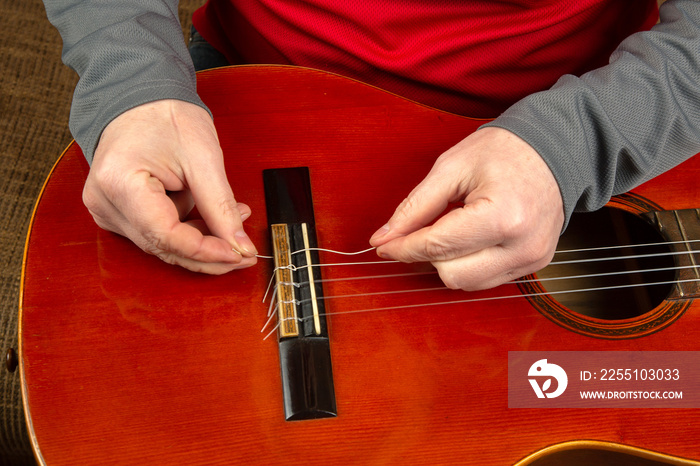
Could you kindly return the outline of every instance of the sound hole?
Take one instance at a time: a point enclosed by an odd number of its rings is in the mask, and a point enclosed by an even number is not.
[[[553,263],[537,274],[544,288],[561,304],[571,310],[590,317],[607,320],[619,320],[637,317],[657,307],[668,296],[673,284],[667,284],[675,279],[674,260],[667,245],[663,244],[652,246],[634,246],[611,249],[604,249],[613,246],[620,246],[663,243],[664,239],[656,229],[640,217],[622,210],[607,207],[593,213],[578,213],[573,216],[557,247],[557,251],[584,250],[579,252],[562,252],[555,255]],[[565,293],[561,291],[595,289],[591,291]],[[625,257],[612,260],[599,260],[607,257]],[[550,280],[557,277],[582,277]],[[573,263],[554,264],[554,262],[565,262],[582,261]]]

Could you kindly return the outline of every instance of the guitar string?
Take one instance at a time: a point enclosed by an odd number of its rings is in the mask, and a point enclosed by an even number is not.
[[[548,265],[561,265],[579,263],[585,263],[607,261],[630,259],[648,258],[670,256],[699,253],[700,250],[690,249],[686,251],[675,251],[651,254],[626,255],[620,256],[613,256],[597,258],[592,258],[562,261],[553,261]]]
[[[390,274],[343,277],[339,278],[329,278],[314,280],[318,283],[341,282],[346,281],[365,280],[387,278],[403,278],[412,276],[431,275],[438,275],[436,270],[431,271],[421,272],[414,272]],[[273,272],[262,301],[264,304],[274,281],[275,276]],[[307,282],[285,282],[281,285],[289,285],[297,287],[306,285],[310,282],[306,281]]]
[[[567,253],[580,252],[584,252],[604,250],[609,250],[626,248],[639,247],[661,246],[677,244],[686,244],[700,242],[700,239],[693,239],[691,240],[685,240],[669,241],[649,243],[630,244],[624,245],[616,245],[599,247],[587,248],[564,250],[559,251],[555,251],[555,254]]]
[[[616,275],[677,270],[691,268],[696,266],[681,266],[660,268],[577,275],[566,277],[545,277],[538,279],[527,279],[508,282],[512,284],[554,280],[574,279]],[[563,290],[533,294],[520,294],[509,296],[500,296],[478,299],[476,300],[506,299],[519,296],[531,296],[593,291],[655,285],[679,283],[691,281],[700,281],[697,279],[649,283],[642,283],[583,289]],[[556,253],[565,253],[653,246],[673,244],[687,244],[696,242],[700,240],[681,241],[620,245],[605,247],[556,251]],[[672,253],[606,257],[602,258],[552,262],[552,265],[605,260],[616,260],[633,258],[654,257],[664,255],[691,254],[699,251],[689,250]],[[323,297],[319,299],[327,299],[342,298],[424,291],[444,290],[448,287],[441,287],[407,290],[401,290]],[[323,281],[336,281],[407,276],[413,275],[433,274],[437,272],[418,272],[402,274],[378,275],[362,277],[354,277],[320,280]],[[300,267],[290,266],[294,269],[321,266],[344,265],[377,264],[395,263],[398,261],[375,261],[371,262],[363,262],[328,264],[308,264]],[[347,311],[342,313],[369,312],[374,310],[399,309],[421,306],[436,305],[448,303],[427,303],[423,304],[396,306],[371,309]],[[375,247],[355,252],[344,252],[321,248],[307,248],[311,250],[315,250],[344,255],[357,255],[372,251]],[[261,332],[267,327],[276,313],[279,303],[273,308],[275,293],[273,295],[268,312],[268,319]],[[265,338],[269,337],[282,322],[278,321],[277,326]],[[305,250],[293,251],[292,255],[306,251]],[[289,285],[299,286],[304,285],[299,283],[289,283]],[[471,302],[474,300],[459,300],[454,302]],[[272,285],[274,278],[274,273],[268,288]],[[330,315],[328,312],[322,315]],[[259,256],[265,258],[270,256]]]
[[[628,259],[648,258],[675,255],[692,254],[700,251],[690,249],[686,251],[677,251],[664,253],[631,255],[623,256],[611,256],[599,258],[571,260],[567,261],[553,261],[548,265],[557,265]],[[294,271],[300,269],[312,267],[323,267],[357,265],[370,265],[396,263],[399,261],[389,261],[383,260],[381,261],[347,262],[339,263],[308,264],[300,266],[287,266],[282,268],[289,268]],[[646,271],[663,271],[656,269],[639,270],[620,272],[616,273],[612,272],[607,272],[582,276],[559,277],[543,278],[538,281],[584,278],[590,278],[596,276],[605,276],[623,273],[633,274],[634,273],[642,273]],[[371,248],[355,252],[343,252],[319,248],[309,248],[311,249],[346,255],[356,255],[365,253],[375,249]],[[347,278],[344,280],[353,280],[371,278],[389,278],[393,276],[407,276],[404,274],[395,274],[391,275],[377,275],[362,277],[355,277]],[[264,303],[274,281],[274,273],[280,268],[275,268],[272,275],[263,298]],[[627,247],[638,247],[664,245],[669,243],[647,243],[643,244],[627,245]],[[695,242],[699,240],[691,240],[689,241],[677,241],[671,243],[678,244]],[[597,250],[606,249],[619,249],[618,245],[608,248],[593,248]],[[562,252],[585,251],[585,249],[579,250],[570,250]],[[291,254],[297,254],[305,250],[298,250]],[[297,283],[293,286],[299,286],[303,284]],[[692,266],[678,268],[694,268]],[[518,283],[518,281],[508,282],[509,283]],[[344,279],[333,279],[339,281]]]
[[[438,302],[418,303],[395,306],[361,309],[356,309],[343,311],[326,312],[319,314],[323,316],[364,313],[394,310],[405,310],[422,307],[449,305],[452,304],[460,304],[508,299],[521,297],[525,298],[529,297],[548,296],[562,294],[581,292],[604,291],[608,290],[630,288],[642,286],[657,286],[681,283],[700,282],[700,279],[684,279],[682,280],[663,281],[651,283],[642,283],[612,286],[595,287],[572,290],[563,290],[551,292],[523,293],[508,295],[495,296]],[[282,322],[294,319],[301,323],[312,317],[280,318],[277,324],[263,339],[264,340],[273,334],[278,329]],[[261,331],[263,332],[271,320],[270,318]]]
[[[422,292],[444,290],[448,288],[443,286],[441,287],[425,288],[421,289],[399,290],[384,291],[380,292],[360,293],[347,295],[325,296],[317,296],[316,300],[324,300],[342,298],[351,298],[367,296],[398,294],[413,292]],[[277,313],[278,308],[282,304],[291,303],[300,306],[311,302],[311,299],[306,299],[298,300],[293,300],[276,302],[273,308],[273,302],[271,302],[267,315],[268,319],[260,331],[263,332]],[[322,316],[327,314],[318,314]]]
[[[643,243],[620,245],[616,245],[597,247],[562,250],[556,250],[554,254],[561,254],[581,252],[599,251],[629,248],[643,247],[660,246],[695,243],[700,242],[700,239],[692,239],[690,240],[667,241],[661,242]],[[376,247],[371,247],[363,250],[351,252],[346,252],[324,248],[308,248],[295,251],[291,253],[293,255],[302,253],[307,251],[321,251],[341,255],[345,255],[349,256],[353,255],[357,255],[370,252],[376,249]],[[274,259],[274,256],[256,254],[255,257],[265,259]],[[386,261],[389,262],[399,262],[397,261]]]
[[[648,258],[671,256],[700,253],[700,250],[690,249],[686,251],[674,251],[661,253],[612,256],[561,261],[553,261],[548,264],[549,266],[607,261]],[[274,272],[281,268],[287,268],[294,271],[305,268],[314,267],[348,266],[353,265],[372,265],[396,263],[400,261],[389,261],[384,260],[380,261],[347,262],[335,263],[307,264],[298,266],[292,265],[290,266],[278,267],[273,270],[273,277],[268,285],[268,291],[274,280]],[[374,275],[363,277],[365,276],[345,278],[348,280],[353,280],[369,278],[380,278],[389,277],[392,275]],[[645,270],[629,271],[628,273],[637,273],[642,272]],[[605,276],[612,273],[600,273],[599,276]],[[649,243],[645,246],[649,246],[658,245]],[[567,278],[579,278],[577,277],[563,277],[560,279]],[[358,253],[363,253],[369,250],[365,250]],[[402,276],[405,274],[399,274],[396,276]],[[330,249],[325,251],[333,252]],[[676,244],[685,242],[675,242]],[[435,272],[425,272],[429,274]],[[342,279],[333,279],[336,280],[344,280]],[[630,245],[633,247],[638,245]],[[295,251],[294,254],[300,251]],[[423,274],[419,272],[416,274]],[[596,274],[590,275],[595,276]]]
[[[322,248],[313,247],[315,248],[304,248],[290,253],[290,255],[294,255],[304,253],[308,251],[321,251],[335,254],[348,256],[364,254],[377,248],[371,247],[363,250],[352,252],[346,252]],[[383,263],[396,263],[400,261],[393,261],[385,260],[383,261],[361,262],[327,264],[330,265],[340,266],[347,265],[371,265]],[[262,303],[264,303],[274,280],[275,272],[281,267],[276,267],[273,272],[272,276],[264,294]],[[255,257],[265,259],[274,259],[273,256],[255,254]],[[288,267],[293,271],[298,269],[293,265]]]
[[[398,306],[389,306],[365,309],[355,309],[344,311],[324,312],[319,315],[325,316],[347,314],[354,314],[371,312],[405,310],[431,306],[443,306],[451,304],[460,304],[499,300],[503,299],[524,298],[571,293],[578,293],[594,291],[602,291],[625,288],[630,288],[642,286],[650,286],[669,285],[679,283],[700,282],[699,277],[685,280],[673,280],[650,283],[636,283],[625,285],[584,288],[576,290],[563,290],[550,292],[528,293],[522,293],[510,295],[498,296],[490,296],[481,298],[459,299],[461,300],[409,304]],[[283,321],[296,319],[299,323],[312,317],[303,317],[291,318],[287,317],[279,320],[276,326],[263,339],[265,340],[277,330]],[[266,325],[261,331],[265,330]]]
[[[326,315],[347,314],[411,308],[455,304],[489,301],[504,299],[510,299],[520,297],[534,297],[583,292],[601,291],[630,288],[642,286],[656,286],[680,283],[700,282],[700,278],[689,279],[662,281],[650,283],[640,283],[621,285],[594,287],[570,290],[562,290],[550,292],[523,293],[511,295],[496,296],[439,302],[420,303],[397,306],[392,306],[376,308],[355,310],[330,312],[322,313]],[[307,318],[300,318],[302,321]]]
[[[554,261],[549,265],[556,265],[600,261],[609,261],[614,260],[684,254],[690,254],[698,251],[689,249],[688,251],[679,251],[667,253],[630,255],[563,261]],[[652,243],[641,243],[625,245],[617,245],[593,248],[574,249],[555,251],[555,254],[621,249],[622,248],[644,247],[674,244],[687,244],[698,242],[698,240],[662,242]],[[670,270],[674,270],[674,268],[653,269],[603,273],[564,277],[552,277],[538,279],[540,281],[570,279],[623,274],[628,274]],[[399,262],[383,260],[379,261],[347,262],[343,263],[308,264],[298,267],[293,265],[285,267],[294,270],[311,267],[378,264],[386,264]],[[376,248],[372,247],[360,251],[348,252],[324,248],[308,248],[292,251],[291,255],[303,253],[307,251],[320,251],[349,256],[367,253]],[[360,277],[352,277],[321,280],[324,281],[334,281],[397,277],[435,273],[436,272],[417,272],[411,273],[384,275],[375,275]],[[262,301],[264,302],[271,286],[274,281],[274,272]],[[521,280],[508,283],[524,283],[538,280]],[[272,256],[256,255],[258,257],[272,260]],[[679,268],[691,268],[694,266],[677,267]],[[300,283],[290,283],[298,287]]]
[[[327,252],[335,254],[351,256],[352,255],[357,255],[369,252],[377,248],[371,247],[360,251],[350,252],[346,252],[322,248],[312,247],[314,248],[305,248],[289,253],[292,255],[303,253],[307,251],[320,251]],[[255,257],[267,259],[274,259],[274,256],[256,254]]]
[[[397,263],[400,261],[390,260],[384,260],[380,261],[370,261],[343,263],[325,264],[309,264],[299,267],[293,265],[281,267],[275,267],[263,298],[262,302],[264,303],[274,282],[276,271],[281,268],[288,268],[293,271],[304,268],[319,266],[373,265],[382,264]],[[305,248],[289,253],[292,255],[304,253],[307,251],[319,251],[348,256],[360,255],[376,249],[374,246],[363,250],[350,252],[341,251],[324,248],[315,248]],[[261,330],[262,333],[277,313],[277,309],[281,303],[274,300],[277,290],[275,287],[268,309],[267,315],[268,319]],[[353,280],[394,277],[403,277],[424,274],[419,272],[417,273],[408,273],[381,275],[358,277],[352,277],[345,280]],[[262,340],[266,340],[274,331],[278,329],[284,319],[278,321],[277,325]],[[273,256],[262,255],[256,254],[256,257],[266,259],[274,259]],[[292,286],[298,287],[304,285],[299,283],[288,283]],[[320,280],[318,282],[340,280],[344,279],[327,279],[325,280]],[[437,272],[427,272],[431,274]],[[324,296],[319,299],[325,299]],[[273,303],[275,305],[273,311]]]
[[[672,271],[695,268],[695,266],[690,265],[688,266],[665,267],[649,269],[641,269],[629,271],[620,271],[608,272],[600,274],[588,274],[574,275],[563,277],[545,277],[541,278],[514,280],[504,284],[520,284],[561,280],[569,280],[607,276],[668,271]],[[433,291],[446,291],[450,289],[445,286],[438,287],[395,290],[340,295],[322,296],[318,297],[317,300],[345,299],[371,296]],[[544,294],[568,293],[583,292],[590,290],[584,289],[571,289],[569,290],[552,291]],[[271,317],[276,311],[280,303],[275,303],[271,301],[268,311],[267,317]],[[297,287],[308,285],[308,282],[290,283],[282,283],[282,285],[291,285]],[[310,301],[310,299],[294,300],[293,302],[298,305],[302,305]],[[637,283],[636,286],[654,285],[654,283]],[[263,329],[269,324],[269,319]],[[628,285],[621,285],[621,289]],[[272,299],[274,300],[275,291]],[[609,289],[615,289],[613,286]]]
[[[594,274],[585,274],[556,277],[544,277],[532,279],[522,279],[508,282],[505,284],[520,284],[536,282],[543,282],[561,280],[569,280],[607,276],[613,276],[620,275],[683,270],[696,268],[692,265],[683,266],[665,267],[624,271],[617,271]],[[438,287],[398,290],[392,290],[375,292],[340,295],[322,296],[317,299],[322,300],[326,300],[343,298],[343,299],[382,295],[410,293],[414,292],[443,291],[450,290],[445,286]],[[274,298],[276,292],[276,288],[267,313],[268,320],[260,331],[264,331],[271,321],[281,303],[275,303]],[[570,293],[592,291],[591,289],[572,289],[566,290],[553,291],[542,293],[550,295],[553,294]],[[624,288],[632,286],[652,286],[660,283],[639,283],[635,284],[609,287],[606,289],[611,289]],[[435,274],[438,272],[429,272],[423,273],[419,272],[414,274],[397,274],[382,276],[374,276],[375,278],[388,277],[396,277],[406,275],[414,275]],[[281,284],[298,287],[308,285],[308,282],[286,283]],[[308,299],[303,300],[296,300],[290,301],[297,305],[301,305],[311,301]],[[320,280],[320,282],[329,281],[342,281],[346,279],[336,279]],[[354,280],[353,276],[347,280]],[[511,296],[525,296],[522,294]],[[492,299],[499,299],[499,297],[495,297]]]
[[[564,250],[556,250],[554,254],[611,250],[626,248],[634,248],[683,244],[687,245],[694,243],[700,242],[700,239],[696,240],[684,240],[664,242],[618,245],[599,247]],[[564,261],[553,261],[548,265],[556,265],[614,260],[664,256],[667,255],[676,255],[700,252],[700,250],[689,249],[686,251],[675,251],[653,254],[635,255],[612,256],[597,258],[592,258]],[[346,252],[323,248],[312,248],[300,249],[292,252],[291,255],[301,254],[307,251],[321,251],[341,255],[358,255],[370,252],[376,249],[374,246],[360,251],[350,252]],[[393,260],[382,260],[377,261],[338,263],[311,264],[318,267],[329,266],[360,265],[371,265],[376,264],[397,263],[401,261]],[[266,259],[273,259],[273,256],[261,255],[256,255],[256,257]]]
[[[428,291],[443,290],[447,287],[438,287],[434,288],[405,290],[398,290],[386,292],[362,293],[342,296],[342,295],[329,297],[323,296],[316,298],[322,300],[345,297],[359,297],[363,296],[394,294],[418,291]],[[259,332],[263,333],[276,314],[280,305],[290,303],[298,306],[310,301],[309,299],[299,300],[295,300],[276,302],[273,309],[272,301],[268,309],[267,320]],[[284,318],[280,321],[279,319],[277,325],[262,340],[266,340],[280,325],[282,321],[290,320],[290,318]],[[297,318],[297,321],[303,322],[304,318]],[[323,313],[319,315],[331,315],[328,313]]]
[[[618,245],[590,248],[573,249],[569,250],[555,251],[555,255],[568,253],[609,250],[638,247],[647,247],[674,244],[683,244],[687,245],[691,243],[700,242],[700,240],[682,240],[680,241],[660,242],[623,245]],[[656,257],[653,255],[641,255],[637,256],[622,256],[564,261],[554,261],[548,265],[558,265],[599,261],[639,258],[646,257]],[[330,263],[306,265],[300,267],[321,267],[336,266],[359,265],[370,265],[396,263],[400,261],[388,260],[380,261],[355,262],[345,263]],[[321,251],[347,256],[364,254],[376,249],[374,246],[363,250],[352,252],[347,252],[323,248],[308,248],[309,251]],[[278,269],[275,269],[264,294],[262,302],[265,302],[274,281],[274,273]],[[685,254],[689,252],[697,252],[693,250],[688,252],[684,251],[667,253],[660,253],[656,256]],[[257,254],[256,257],[264,259],[274,259],[274,256],[262,255]],[[293,255],[306,252],[306,249],[301,249],[290,253]],[[373,276],[367,278],[381,278],[381,276]],[[291,266],[292,270],[296,270],[297,266]]]
[[[549,263],[548,266],[552,266],[578,264],[608,261],[636,259],[673,256],[700,253],[700,250],[691,249],[686,251],[676,251],[661,253],[615,256],[596,258],[579,259],[564,261],[554,261]],[[377,265],[393,263],[397,263],[400,261],[369,261],[367,262],[354,262],[332,263],[308,264],[297,266],[293,265],[289,266],[276,267],[273,271],[273,276],[268,284],[263,300],[265,302],[266,297],[274,281],[274,272],[280,269],[286,268],[294,271],[306,268],[317,267],[347,266],[360,265]],[[358,277],[347,278],[347,280],[353,280],[369,278],[382,278],[389,277],[389,275],[374,275],[376,276]],[[604,273],[593,274],[590,276],[605,276],[611,273],[602,272]],[[639,273],[645,270],[629,271],[628,273]],[[560,279],[569,278],[579,278],[577,277],[563,277]],[[698,266],[691,266],[688,268],[693,268]],[[343,279],[334,279],[338,281]]]
[[[543,282],[565,280],[570,280],[601,277],[608,276],[631,275],[643,273],[662,272],[674,271],[686,269],[694,269],[698,267],[694,265],[687,265],[683,266],[662,267],[654,268],[617,271],[563,276],[541,277],[530,279],[519,279],[506,282],[503,284],[521,284],[537,282]],[[364,277],[352,277],[315,280],[316,283],[347,281],[372,278],[373,279],[425,275],[436,275],[437,271],[431,272],[421,272],[406,274],[377,275]],[[288,285],[298,287],[309,285],[307,280],[302,282],[282,282],[281,285]],[[415,290],[408,289],[406,290],[401,290],[401,292],[411,292]],[[450,289],[444,286],[439,288],[430,288],[433,289]],[[331,296],[326,299],[335,298],[335,296]]]

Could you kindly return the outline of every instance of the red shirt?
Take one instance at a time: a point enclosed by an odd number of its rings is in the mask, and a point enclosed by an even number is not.
[[[563,74],[580,74],[606,64],[611,53],[624,38],[637,31],[648,29],[658,20],[657,0],[513,0],[507,1],[421,0],[209,0],[193,17],[194,25],[203,37],[235,64],[250,63],[292,64],[330,71],[366,82],[433,107],[473,117],[493,117],[524,96],[550,87]]]

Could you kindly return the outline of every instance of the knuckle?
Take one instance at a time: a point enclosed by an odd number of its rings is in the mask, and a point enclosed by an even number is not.
[[[105,230],[121,233],[119,229],[111,220],[109,216],[109,207],[104,205],[104,201],[101,195],[93,190],[88,188],[87,185],[83,191],[82,196],[83,203],[92,217],[95,223],[101,228]]]
[[[559,237],[551,237],[547,235],[534,235],[529,238],[528,247],[523,248],[523,258],[525,263],[531,264],[531,268],[535,269],[528,272],[533,272],[547,265],[553,258],[557,243]]]
[[[134,240],[146,253],[154,255],[158,257],[165,262],[170,263],[174,263],[175,257],[169,249],[163,237],[155,232],[151,231],[144,231],[141,233],[142,237],[142,241]]]
[[[239,214],[237,203],[233,197],[227,197],[219,201],[218,207],[223,216],[228,217],[234,216]]]
[[[463,158],[459,152],[453,150],[449,150],[441,155],[435,160],[433,167],[433,171],[439,174],[448,173],[452,172],[462,167],[463,162]]]
[[[104,205],[108,199],[112,199],[117,188],[117,182],[114,174],[107,170],[92,168],[83,187],[82,198],[83,202],[91,212],[99,212],[105,209]]]
[[[395,212],[397,219],[401,222],[411,219],[414,212],[420,207],[421,202],[420,200],[421,196],[420,191],[414,190],[400,203]]]
[[[454,273],[446,271],[439,271],[439,275],[445,286],[452,290],[456,290],[463,289],[462,283]]]
[[[527,217],[521,212],[517,211],[508,215],[499,216],[497,227],[504,239],[515,239],[520,238],[530,233],[531,225]]]
[[[506,270],[504,270],[504,281],[512,280],[538,271],[548,265],[552,258],[554,253],[554,248],[549,246],[548,242],[540,239],[535,239],[526,246],[518,248],[512,255],[507,262]]]
[[[90,169],[86,184],[90,184],[94,189],[103,190],[107,187],[113,184],[116,176],[115,171],[111,169],[109,164],[101,163],[103,164],[94,164]]]
[[[455,290],[473,291],[481,288],[474,279],[470,271],[459,266],[451,261],[443,262],[434,263],[440,278],[445,286],[450,289]]]
[[[91,213],[96,212],[100,207],[100,197],[95,190],[91,183],[87,181],[82,192],[82,199],[83,203]]]
[[[197,272],[201,272],[198,264],[194,263],[194,264],[187,261],[173,253],[166,251],[161,250],[159,251],[145,251],[156,256],[162,261],[167,264],[172,265],[179,266],[192,271]]]
[[[435,237],[430,237],[426,239],[424,246],[424,253],[425,257],[431,260],[444,260],[450,257],[450,254],[453,248],[448,242],[445,242],[443,238]]]
[[[518,264],[513,264],[519,268],[526,269],[528,273],[535,270],[530,270],[537,264],[538,264],[543,260],[544,256],[542,252],[536,245],[535,247],[530,247],[522,248],[518,255]]]

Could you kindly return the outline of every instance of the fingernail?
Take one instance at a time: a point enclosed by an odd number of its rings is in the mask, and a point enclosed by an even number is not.
[[[386,253],[382,251],[377,251],[377,255],[381,258],[387,260],[395,260],[393,257]]]
[[[234,251],[241,253],[241,255],[253,256],[259,253],[253,243],[245,232],[241,230],[236,232],[234,236],[238,248],[234,248],[233,247]]]
[[[389,232],[390,228],[389,224],[387,223],[375,232],[370,239],[370,241],[381,238]]]

